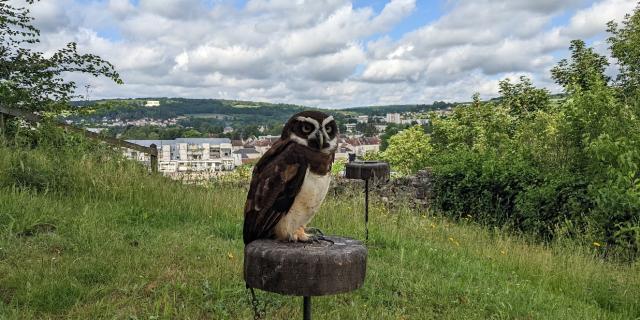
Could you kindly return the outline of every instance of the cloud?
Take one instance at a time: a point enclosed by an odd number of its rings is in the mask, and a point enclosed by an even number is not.
[[[571,18],[570,23],[563,31],[566,34],[571,37],[579,38],[586,38],[594,36],[602,32],[604,25],[611,20],[615,20],[619,21],[623,18],[625,14],[632,12],[636,5],[636,2],[628,0],[608,0],[596,3],[595,3],[588,8],[580,11]]]
[[[631,0],[602,0],[585,3],[581,0],[556,1],[494,0],[443,0],[441,16],[429,22],[413,13],[425,3],[412,0],[389,0],[378,10],[368,5],[358,6],[347,0],[250,0],[241,6],[230,0],[48,0],[38,2],[32,7],[37,26],[42,29],[42,41],[36,48],[50,53],[74,40],[82,52],[94,52],[115,64],[126,84],[119,87],[104,79],[72,75],[79,85],[92,84],[93,98],[168,96],[263,100],[331,107],[397,103],[429,103],[435,100],[467,100],[476,90],[484,97],[496,96],[499,79],[526,74],[533,78],[536,84],[556,89],[547,71],[560,58],[566,56],[566,49],[573,38],[603,38],[606,20],[619,20],[636,6]],[[10,1],[23,4],[23,0]]]
[[[192,19],[201,15],[206,12],[204,4],[199,0],[139,0],[139,7],[142,12],[155,14],[166,18],[175,19]]]
[[[44,1],[36,2],[30,9],[32,16],[37,17],[35,21],[35,26],[41,30],[54,31],[59,31],[71,24],[71,19],[66,14],[64,8],[70,4],[70,1],[58,0],[52,0],[48,1]]]
[[[108,11],[116,17],[126,17],[126,16],[135,12],[135,7],[131,4],[129,0],[109,0],[108,5]]]

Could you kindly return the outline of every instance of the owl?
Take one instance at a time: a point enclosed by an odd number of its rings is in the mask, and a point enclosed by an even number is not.
[[[338,144],[338,127],[333,117],[318,111],[305,111],[293,115],[284,126],[280,139],[263,155],[254,167],[250,187],[244,209],[243,238],[245,245],[256,239],[273,238],[283,241],[306,242],[317,240],[317,235],[308,233],[310,229],[306,227],[320,207],[327,193],[331,179],[330,171]]]

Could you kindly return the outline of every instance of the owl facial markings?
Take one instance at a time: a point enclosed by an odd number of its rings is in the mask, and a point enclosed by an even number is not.
[[[323,120],[322,123],[322,127],[324,127],[330,122],[334,120],[333,116],[329,116]]]
[[[298,121],[311,123],[315,128],[317,130],[320,126],[320,125],[318,121],[312,118],[308,117],[299,116],[296,118]]]
[[[303,145],[308,147],[308,143],[307,140],[300,137],[294,133],[291,133],[289,137],[292,140],[298,143],[299,144]]]
[[[308,112],[293,117],[289,120],[291,128],[288,131],[288,138],[297,143],[319,152],[329,154],[333,152],[337,149],[337,137],[338,131],[333,116],[324,114],[316,115],[310,115],[314,112]]]

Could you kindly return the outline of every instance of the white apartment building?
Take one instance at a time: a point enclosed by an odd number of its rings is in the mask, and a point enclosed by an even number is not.
[[[386,122],[389,123],[401,124],[401,117],[399,113],[389,113],[387,114],[386,115]]]
[[[233,153],[232,145],[230,139],[226,138],[178,138],[174,140],[126,140],[129,142],[148,147],[152,144],[156,144],[158,151],[158,171],[167,174],[178,173],[230,171],[242,163],[239,155]],[[150,158],[148,154],[142,153],[129,149],[125,149],[124,153],[126,157],[137,160],[141,162],[150,163]]]

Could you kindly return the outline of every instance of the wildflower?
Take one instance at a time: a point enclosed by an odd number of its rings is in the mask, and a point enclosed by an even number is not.
[[[593,246],[597,247],[601,247],[601,244],[598,242],[593,242]]]
[[[506,255],[506,251],[502,250],[500,252],[502,255]]]
[[[227,255],[230,260],[233,260],[234,258],[234,256],[230,251]]]
[[[436,227],[436,225],[435,224],[431,223],[430,227],[435,229]]]

